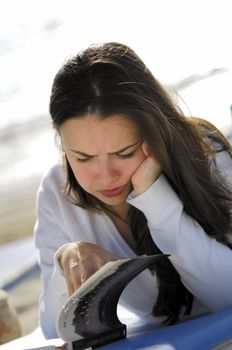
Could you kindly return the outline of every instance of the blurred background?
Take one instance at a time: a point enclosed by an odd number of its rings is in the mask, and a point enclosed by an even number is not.
[[[226,136],[230,137],[232,125],[231,113],[232,95],[232,75],[231,71],[232,59],[231,37],[232,29],[230,0],[106,0],[19,0],[0,0],[1,9],[0,14],[0,155],[0,287],[8,292],[9,298],[19,315],[23,334],[27,334],[38,325],[38,298],[40,291],[40,284],[33,239],[33,228],[35,220],[36,193],[42,174],[59,156],[48,112],[48,103],[52,81],[57,71],[66,58],[93,43],[116,41],[124,43],[132,47],[145,62],[160,82],[164,84],[187,115],[194,115],[207,119],[216,125]]]

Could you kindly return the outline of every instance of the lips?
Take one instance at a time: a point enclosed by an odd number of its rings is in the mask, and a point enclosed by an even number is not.
[[[106,190],[102,190],[98,192],[100,193],[104,196],[108,197],[112,197],[120,195],[122,193],[126,187],[126,185],[118,187],[112,189]]]

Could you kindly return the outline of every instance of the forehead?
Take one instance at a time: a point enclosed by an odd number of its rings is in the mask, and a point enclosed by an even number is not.
[[[103,119],[96,115],[89,115],[79,118],[71,118],[64,122],[60,129],[60,135],[64,146],[71,147],[92,148],[103,147],[109,152],[133,142],[138,140],[139,136],[139,131],[134,121],[123,115],[114,115]]]

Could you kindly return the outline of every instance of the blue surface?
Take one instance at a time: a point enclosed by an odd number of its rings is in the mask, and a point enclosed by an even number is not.
[[[0,269],[0,288],[8,291],[15,287],[25,280],[39,274],[40,270],[37,261],[37,255],[34,243],[33,237],[26,237],[28,238],[21,239],[2,246],[0,248],[0,262],[1,260]]]
[[[114,350],[118,349],[122,350],[124,349],[129,350],[142,349],[154,345],[167,344],[172,345],[174,349],[181,350],[210,350],[214,347],[231,338],[232,338],[232,308],[228,308],[228,309],[205,316],[189,321],[184,322],[173,326],[169,326],[158,330],[148,332],[138,335],[132,336],[126,339],[115,342],[100,348],[102,350]]]

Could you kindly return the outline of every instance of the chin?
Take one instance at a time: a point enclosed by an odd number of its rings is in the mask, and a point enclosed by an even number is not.
[[[128,195],[126,197],[125,195],[120,197],[104,198],[98,198],[99,200],[105,204],[112,206],[116,206],[126,202]]]

